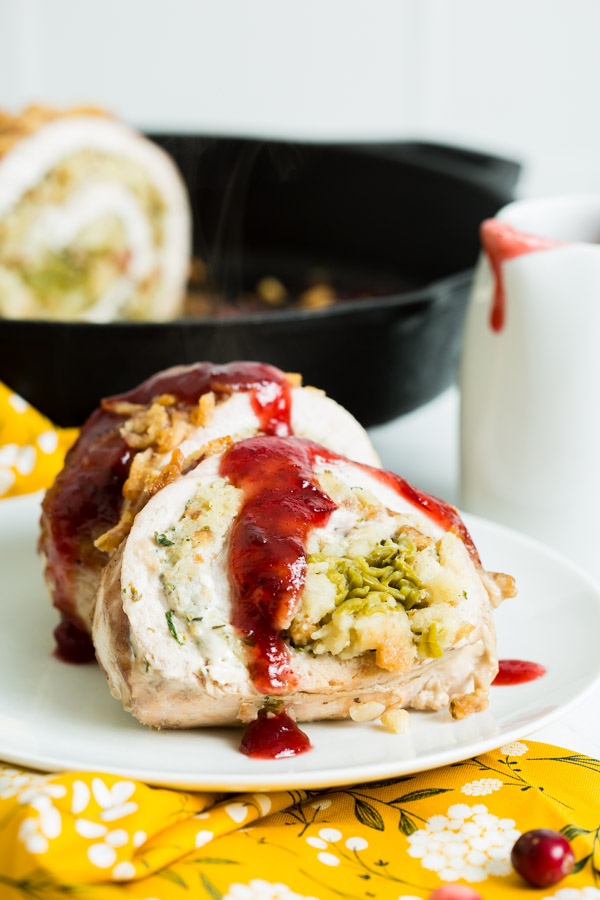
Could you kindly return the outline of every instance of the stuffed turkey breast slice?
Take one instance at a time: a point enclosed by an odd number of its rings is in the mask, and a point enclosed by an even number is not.
[[[379,460],[363,427],[344,409],[317,389],[300,387],[300,376],[289,376],[272,366],[245,362],[220,366],[204,363],[174,368],[157,374],[129,393],[105,401],[83,426],[79,439],[68,455],[63,469],[43,501],[40,549],[46,560],[46,579],[53,601],[66,620],[85,632],[91,632],[91,615],[99,577],[109,555],[126,535],[134,517],[160,483],[179,475],[186,457],[225,437],[235,441],[256,434],[296,434],[311,438],[340,453],[376,466]]]
[[[185,186],[171,158],[154,143],[98,110],[78,109],[61,112],[32,106],[20,116],[0,116],[0,315],[12,318],[36,318],[105,322],[119,319],[156,320],[171,318],[181,310],[191,251],[191,218]]]
[[[419,492],[395,475],[349,461],[309,441],[297,438],[257,437],[241,441],[159,491],[139,513],[128,536],[104,570],[97,598],[93,631],[96,653],[114,696],[143,723],[163,728],[229,724],[252,720],[266,703],[280,702],[300,720],[348,717],[357,704],[376,700],[382,711],[402,707],[438,709],[448,706],[457,718],[486,705],[488,688],[498,669],[492,608],[515,589],[511,577],[485,573],[464,525],[454,509]]]

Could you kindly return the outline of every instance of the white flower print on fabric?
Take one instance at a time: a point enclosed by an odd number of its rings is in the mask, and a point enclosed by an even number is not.
[[[257,805],[262,815],[265,816],[270,812],[272,804],[271,799],[265,794],[257,793],[252,795],[253,799]]]
[[[135,791],[135,784],[130,781],[118,781],[109,789],[102,779],[95,777],[92,781],[92,793],[97,804],[101,807],[100,818],[104,821],[114,821],[125,817],[137,811],[139,805],[129,799]]]
[[[334,867],[340,865],[341,861],[338,856],[328,851],[328,847],[329,843],[335,843],[341,840],[343,836],[339,830],[334,828],[327,827],[319,829],[318,837],[308,836],[305,841],[311,846],[322,851],[317,854],[317,858],[321,863],[330,867]]]
[[[334,844],[342,840],[343,836],[339,830],[334,828],[326,827],[320,829],[317,836],[309,836],[305,838],[306,842],[315,849],[322,851],[317,854],[317,859],[323,864],[332,867],[338,866],[341,862],[340,858],[330,851],[329,845]],[[369,845],[367,840],[360,836],[351,836],[345,840],[345,847],[349,850],[355,852],[359,852],[367,848]]]
[[[270,883],[261,879],[253,879],[248,884],[236,883],[230,884],[222,900],[318,900],[318,898],[301,895],[293,891],[287,886],[281,883]]]
[[[315,801],[309,805],[317,811],[321,811],[327,809],[331,806],[331,799],[326,798]]]
[[[195,848],[197,849],[203,846],[208,843],[213,839],[214,835],[213,831],[205,830],[201,830],[197,832],[195,839]]]
[[[241,824],[248,816],[250,808],[247,803],[234,802],[226,805],[225,810],[232,820],[238,824]]]
[[[503,787],[503,783],[501,780],[493,778],[489,778],[485,779],[480,779],[466,784],[460,789],[463,794],[474,796],[481,796],[489,794],[499,790]]]
[[[31,854],[41,854],[46,853],[49,847],[49,842],[47,837],[42,830],[42,824],[39,819],[27,818],[21,824],[18,834],[19,839]]]
[[[72,785],[72,796],[71,811],[77,815],[83,812],[87,807],[91,798],[91,792],[87,784],[80,780],[75,780]]]
[[[349,850],[358,852],[368,848],[368,841],[363,838],[359,836],[352,836],[346,840],[345,845]]]
[[[327,866],[334,867],[340,865],[341,861],[337,856],[328,852],[321,852],[317,854],[317,859],[322,863]]]
[[[327,842],[336,842],[342,839],[342,833],[338,829],[332,828],[321,828],[318,833],[321,839]]]
[[[13,486],[16,480],[16,473],[26,477],[31,474],[35,466],[37,453],[35,447],[31,445],[20,446],[15,443],[8,443],[0,447],[0,497],[8,492]],[[15,394],[8,398],[8,403],[19,413],[25,412],[29,405]]]
[[[118,828],[111,830],[104,824],[79,818],[75,820],[74,828],[81,837],[97,841],[88,847],[87,854],[89,860],[95,867],[103,869],[112,868],[112,877],[117,880],[125,880],[135,877],[136,870],[133,864],[125,860],[118,862],[118,856],[117,849],[125,846],[129,843],[130,837],[129,833],[123,828]],[[97,840],[102,837],[102,842]]]
[[[554,894],[545,896],[540,900],[600,900],[600,889],[592,886],[588,886],[580,889],[576,888],[561,888]]]
[[[118,849],[132,843],[134,847],[140,846],[146,839],[145,832],[138,831],[132,836],[127,829],[119,825],[113,827],[109,824],[126,817],[137,811],[138,805],[130,799],[135,791],[135,783],[128,781],[118,781],[109,788],[101,778],[95,777],[91,783],[91,790],[85,781],[77,779],[73,782],[72,791],[71,810],[75,815],[74,828],[79,836],[92,842],[87,849],[87,856],[91,864],[100,869],[111,869],[112,877],[116,880],[127,880],[136,876],[135,866],[127,860],[118,861]],[[87,810],[92,798],[100,808],[98,816],[101,821],[85,818],[82,814]]]
[[[58,449],[58,433],[53,430],[49,430],[39,435],[36,440],[38,446],[41,451],[46,454],[49,455],[53,454]]]
[[[36,810],[42,797],[44,801],[51,799],[61,799],[66,795],[67,791],[66,787],[62,784],[48,783],[50,778],[41,776],[40,782],[34,783],[19,794],[18,799],[18,803],[24,805],[30,805]],[[46,805],[45,802],[41,805]]]
[[[521,756],[527,753],[529,749],[526,744],[517,741],[503,746],[499,749],[502,755],[512,757]]]
[[[328,845],[327,842],[318,837],[309,836],[304,840],[311,846],[317,849],[326,850]]]
[[[31,854],[42,854],[47,852],[49,848],[49,841],[58,838],[62,831],[62,819],[60,813],[54,806],[52,802],[53,798],[58,799],[66,796],[66,786],[59,784],[38,784],[27,788],[19,794],[17,800],[19,804],[26,805],[37,812],[37,817],[27,817],[21,824],[18,834],[19,839]]]
[[[422,867],[436,873],[442,882],[452,882],[463,879],[469,882],[482,882],[490,875],[504,876],[511,873],[510,852],[515,841],[520,835],[512,819],[501,819],[487,811],[486,806],[479,804],[472,807],[465,804],[456,804],[449,808],[446,815],[436,815],[429,818],[425,828],[417,831],[407,838],[410,845],[408,852],[411,857],[420,859]]]
[[[6,443],[0,447],[0,466],[5,467],[12,467],[15,465],[19,452],[19,445],[15,443]]]
[[[397,899],[400,900],[421,900],[421,898],[419,898],[414,895],[402,895]]]
[[[31,474],[35,466],[36,458],[36,452],[34,447],[30,445],[27,445],[20,448],[15,465],[15,467],[18,473],[23,476],[27,476]]]
[[[50,777],[26,772],[22,770],[6,766],[0,766],[0,799],[8,799],[19,794],[28,788],[40,786],[47,783]]]
[[[9,395],[7,401],[12,408],[19,414],[23,414],[29,409],[29,405],[20,395],[14,393]]]
[[[124,860],[116,864],[112,871],[113,878],[116,880],[132,880],[136,875],[136,868],[130,861]]]

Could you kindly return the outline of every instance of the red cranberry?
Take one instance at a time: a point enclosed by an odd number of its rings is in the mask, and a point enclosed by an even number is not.
[[[564,836],[555,831],[547,829],[535,829],[522,834],[514,844],[511,855],[511,861],[516,871],[527,881],[532,885],[539,887],[547,887],[558,882],[571,872],[575,863],[575,859],[569,843]]]
[[[437,889],[430,895],[429,900],[482,900],[481,896],[478,892],[467,886],[455,884],[448,884]]]

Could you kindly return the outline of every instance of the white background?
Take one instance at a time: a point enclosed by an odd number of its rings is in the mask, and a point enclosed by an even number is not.
[[[253,134],[352,137],[427,137],[499,152],[524,160],[527,166],[521,189],[523,195],[600,190],[600,51],[600,2],[596,0],[333,0],[67,0],[0,0],[0,106],[14,111],[32,101],[60,104],[87,102],[106,106],[138,127]]]

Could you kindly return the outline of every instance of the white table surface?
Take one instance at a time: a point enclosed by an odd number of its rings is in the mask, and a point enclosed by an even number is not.
[[[385,425],[370,429],[369,433],[386,469],[393,470],[421,489],[459,506],[459,394],[457,388],[451,388],[439,397],[417,410]],[[600,759],[600,714],[600,687],[584,703],[577,706],[555,723],[529,735],[533,739],[543,741]],[[519,531],[519,522],[515,521],[511,527]],[[590,570],[594,561],[590,560]]]

